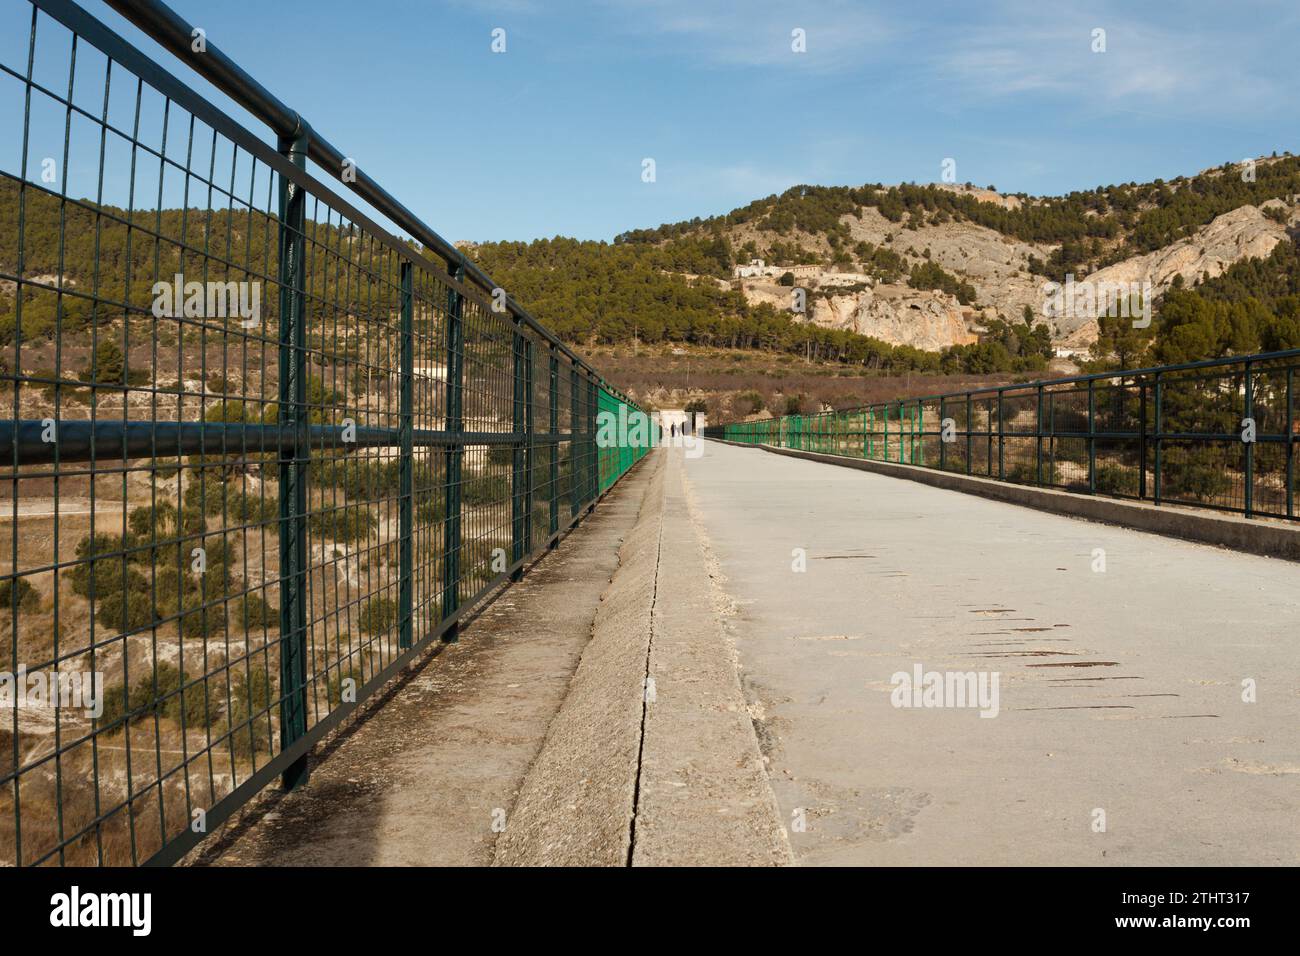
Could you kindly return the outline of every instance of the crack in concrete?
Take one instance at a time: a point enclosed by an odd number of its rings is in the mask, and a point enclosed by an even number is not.
[[[633,787],[632,808],[629,824],[629,836],[626,866],[632,867],[636,845],[636,831],[640,802],[643,773],[646,731],[650,692],[651,653],[654,644],[663,539],[663,523],[661,518],[657,537],[654,576],[650,604],[650,624],[645,656],[642,689],[642,706],[639,733],[637,761]]]

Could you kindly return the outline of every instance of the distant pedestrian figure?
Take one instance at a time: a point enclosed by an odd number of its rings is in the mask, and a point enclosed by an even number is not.
[[[671,437],[675,439],[677,432],[677,428],[676,423],[672,423],[671,428]]]

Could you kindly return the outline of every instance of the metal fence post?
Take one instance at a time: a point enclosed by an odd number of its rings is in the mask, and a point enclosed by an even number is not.
[[[998,438],[998,480],[1005,480],[1005,427],[1004,404],[1004,393],[1000,388],[997,392],[997,416]]]
[[[1048,451],[1050,484],[1055,485],[1056,472],[1055,467],[1056,462],[1055,447],[1055,392],[1048,392],[1047,396],[1048,408],[1048,423],[1047,428],[1048,436]]]
[[[580,423],[582,419],[578,368],[576,364],[571,367],[570,378],[571,395],[570,406],[570,503],[571,517],[576,517],[580,510],[582,495]]]
[[[414,362],[413,305],[413,263],[405,261],[400,264],[400,380],[399,409],[400,446],[399,455],[399,647],[405,649],[413,645],[413,396]]]
[[[1162,413],[1163,387],[1161,375],[1157,373],[1155,379],[1155,402],[1153,439],[1155,444],[1153,481],[1154,487],[1153,499],[1155,504],[1160,505],[1162,493],[1162,435],[1163,417]]]
[[[586,458],[588,471],[586,500],[589,511],[599,496],[599,458],[596,440],[596,425],[598,406],[599,387],[594,379],[588,377],[586,390],[588,395],[587,414]]]
[[[993,399],[989,398],[986,402],[986,475],[992,478],[994,471],[993,440],[994,416]]]
[[[535,479],[535,433],[534,412],[535,407],[534,394],[535,383],[534,364],[534,347],[531,339],[525,339],[524,350],[524,376],[525,392],[524,415],[525,446],[524,529],[524,551],[526,555],[533,552],[533,514]]]
[[[1089,494],[1096,494],[1096,443],[1095,434],[1096,430],[1095,415],[1095,379],[1089,379],[1088,384],[1088,449],[1089,471]]]
[[[516,318],[512,339],[513,374],[512,379],[512,430],[515,434],[511,450],[511,564],[516,565],[524,556],[524,517],[525,471],[524,458],[525,454],[524,437],[525,404],[524,339]],[[516,568],[510,572],[510,579],[515,582],[521,578],[520,569]]]
[[[1254,459],[1254,441],[1245,443],[1245,473],[1244,506],[1245,514],[1248,518],[1252,516],[1253,506]],[[1244,411],[1243,420],[1250,419],[1253,426],[1253,383],[1252,366],[1251,362],[1246,362],[1244,374]],[[1257,430],[1253,437],[1258,438]]]
[[[291,431],[292,443],[281,445],[279,461],[280,627],[280,743],[283,752],[307,732],[307,495],[309,444],[307,437],[306,383],[305,250],[306,190],[283,175],[279,179],[279,311],[280,316],[278,406],[280,427]],[[280,137],[278,149],[297,169],[306,169],[308,142],[305,133],[296,137]],[[281,779],[285,790],[299,786],[307,780],[307,759],[305,753],[283,771]]]
[[[556,437],[558,430],[558,410],[559,388],[558,359],[552,346],[549,353],[549,397],[548,446],[550,450],[549,461],[549,534],[551,538],[550,547],[554,548],[558,542],[557,535],[559,528],[559,443]]]
[[[970,476],[973,472],[973,464],[972,460],[973,452],[973,398],[969,391],[966,395],[966,474]]]
[[[445,449],[444,528],[442,598],[441,607],[443,620],[448,621],[459,609],[462,484],[464,445],[456,440],[464,430],[463,415],[464,336],[463,321],[464,297],[455,287],[449,287],[447,297],[446,343],[446,429],[453,437]],[[442,641],[450,643],[458,639],[459,621],[453,621],[443,630]],[[464,266],[459,263],[449,263],[450,276],[458,282],[464,279]]]
[[[904,463],[904,448],[906,432],[903,401],[898,401],[898,421],[899,443],[899,463]]]
[[[915,428],[913,442],[913,450],[912,463],[921,466],[925,466],[925,449],[924,438],[925,432],[924,405],[918,400],[916,407]]]
[[[1043,482],[1043,406],[1044,392],[1044,387],[1040,385],[1037,390],[1036,427],[1036,485],[1041,486]]]
[[[1288,366],[1286,372],[1285,396],[1286,396],[1286,513],[1287,517],[1295,517],[1294,504],[1294,487],[1295,483],[1294,468],[1294,454],[1296,442],[1294,412],[1293,390],[1294,366]]]
[[[1139,385],[1139,500],[1144,500],[1146,496],[1147,481],[1147,385],[1144,379]]]
[[[946,418],[946,398],[941,397],[940,402],[939,417],[940,435],[939,458],[939,467],[941,471],[946,469],[946,446],[947,442],[944,439],[944,434]]]

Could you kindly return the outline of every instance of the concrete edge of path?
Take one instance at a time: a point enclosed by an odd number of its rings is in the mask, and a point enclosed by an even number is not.
[[[541,749],[527,773],[495,849],[494,865],[529,866],[627,866],[640,746],[645,675],[660,542],[664,480],[664,455],[658,453],[645,463],[653,468],[637,519],[619,551],[619,565],[603,595],[592,626],[592,634]]]
[[[1141,531],[1171,536],[1268,557],[1300,561],[1300,528],[1233,515],[1196,511],[1182,507],[1130,501],[1016,484],[904,464],[855,458],[808,451],[711,439],[739,447],[755,447],[774,454],[831,464],[908,480],[1076,518],[1117,525]]]
[[[593,622],[592,635],[540,752],[528,772],[496,847],[494,865],[656,866],[661,865],[783,865],[793,860],[737,673],[735,655],[724,634],[703,543],[688,512],[680,453],[657,454],[637,521],[625,539],[616,569]]]
[[[765,866],[793,864],[793,856],[740,680],[738,655],[721,622],[730,600],[722,589],[703,526],[694,508],[680,455],[669,458],[659,572],[648,670],[654,687],[646,711],[632,857],[633,866],[692,865],[721,866]]]

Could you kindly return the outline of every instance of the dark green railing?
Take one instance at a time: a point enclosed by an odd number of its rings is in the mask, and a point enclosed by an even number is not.
[[[8,409],[0,429],[11,500],[0,512],[11,540],[0,580],[0,765],[0,865],[166,863],[179,858],[268,782],[300,783],[309,748],[432,642],[453,640],[464,618],[558,539],[654,443],[653,431],[599,437],[597,412],[638,410],[461,254],[386,192],[176,14],[152,0],[113,0],[113,6],[268,128],[253,133],[68,0],[8,0],[0,14],[0,116],[12,146],[0,153],[0,376]]]
[[[1300,435],[1296,390],[1300,349],[1179,365],[1096,374],[880,403],[858,408],[714,426],[707,430],[708,437],[919,466],[1044,487],[1233,511],[1249,517],[1296,518],[1296,448]]]

